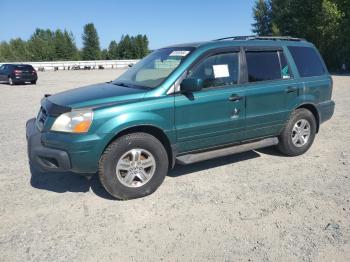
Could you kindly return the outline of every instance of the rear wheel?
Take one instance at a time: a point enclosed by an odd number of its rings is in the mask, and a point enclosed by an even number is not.
[[[291,116],[287,124],[284,128],[279,138],[280,142],[277,148],[283,153],[290,156],[295,156],[300,155],[306,152],[311,146],[314,140],[316,132],[316,121],[314,115],[307,109],[302,108],[294,111]]]
[[[106,149],[101,157],[99,165],[99,175],[101,183],[110,194],[116,198],[125,200],[142,197],[153,193],[162,183],[168,171],[168,159],[166,150],[160,141],[151,135],[146,133],[133,133],[119,138],[110,144]]]
[[[31,84],[36,85],[37,81],[35,80],[36,81],[31,81]]]

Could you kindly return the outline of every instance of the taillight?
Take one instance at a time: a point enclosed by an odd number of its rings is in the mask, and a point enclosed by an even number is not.
[[[14,70],[14,74],[17,75],[17,74],[21,74],[23,72],[20,70]]]
[[[37,73],[36,72],[34,69],[32,72],[33,75]]]

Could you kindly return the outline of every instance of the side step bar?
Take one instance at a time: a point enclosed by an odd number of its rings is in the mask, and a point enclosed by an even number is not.
[[[274,138],[268,138],[261,140],[244,144],[241,144],[229,147],[198,153],[194,153],[180,156],[176,157],[176,162],[182,165],[184,165],[198,162],[206,160],[220,157],[229,155],[243,152],[262,148],[271,146],[276,145],[280,142],[279,141],[277,137],[272,137]]]

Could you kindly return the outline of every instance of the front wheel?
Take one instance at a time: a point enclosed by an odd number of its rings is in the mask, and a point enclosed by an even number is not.
[[[99,174],[100,180],[105,189],[115,198],[124,200],[142,197],[153,193],[162,183],[168,171],[168,158],[166,150],[160,141],[150,134],[144,133],[132,133],[119,138],[110,144],[105,150],[101,157],[99,165]]]
[[[9,86],[10,84],[11,86],[14,85],[13,79],[10,77],[8,79]]]
[[[307,109],[302,108],[296,110],[292,113],[290,118],[288,122],[284,128],[279,138],[279,144],[277,147],[282,153],[291,156],[297,156],[302,154],[306,152],[311,146],[314,140],[316,133],[316,121],[314,115]]]

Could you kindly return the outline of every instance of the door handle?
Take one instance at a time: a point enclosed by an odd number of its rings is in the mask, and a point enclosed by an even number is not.
[[[299,89],[296,87],[291,86],[289,87],[285,90],[287,94],[288,93],[290,93],[295,92]]]
[[[234,94],[230,96],[229,99],[229,100],[233,102],[242,100],[243,98],[244,97]]]

